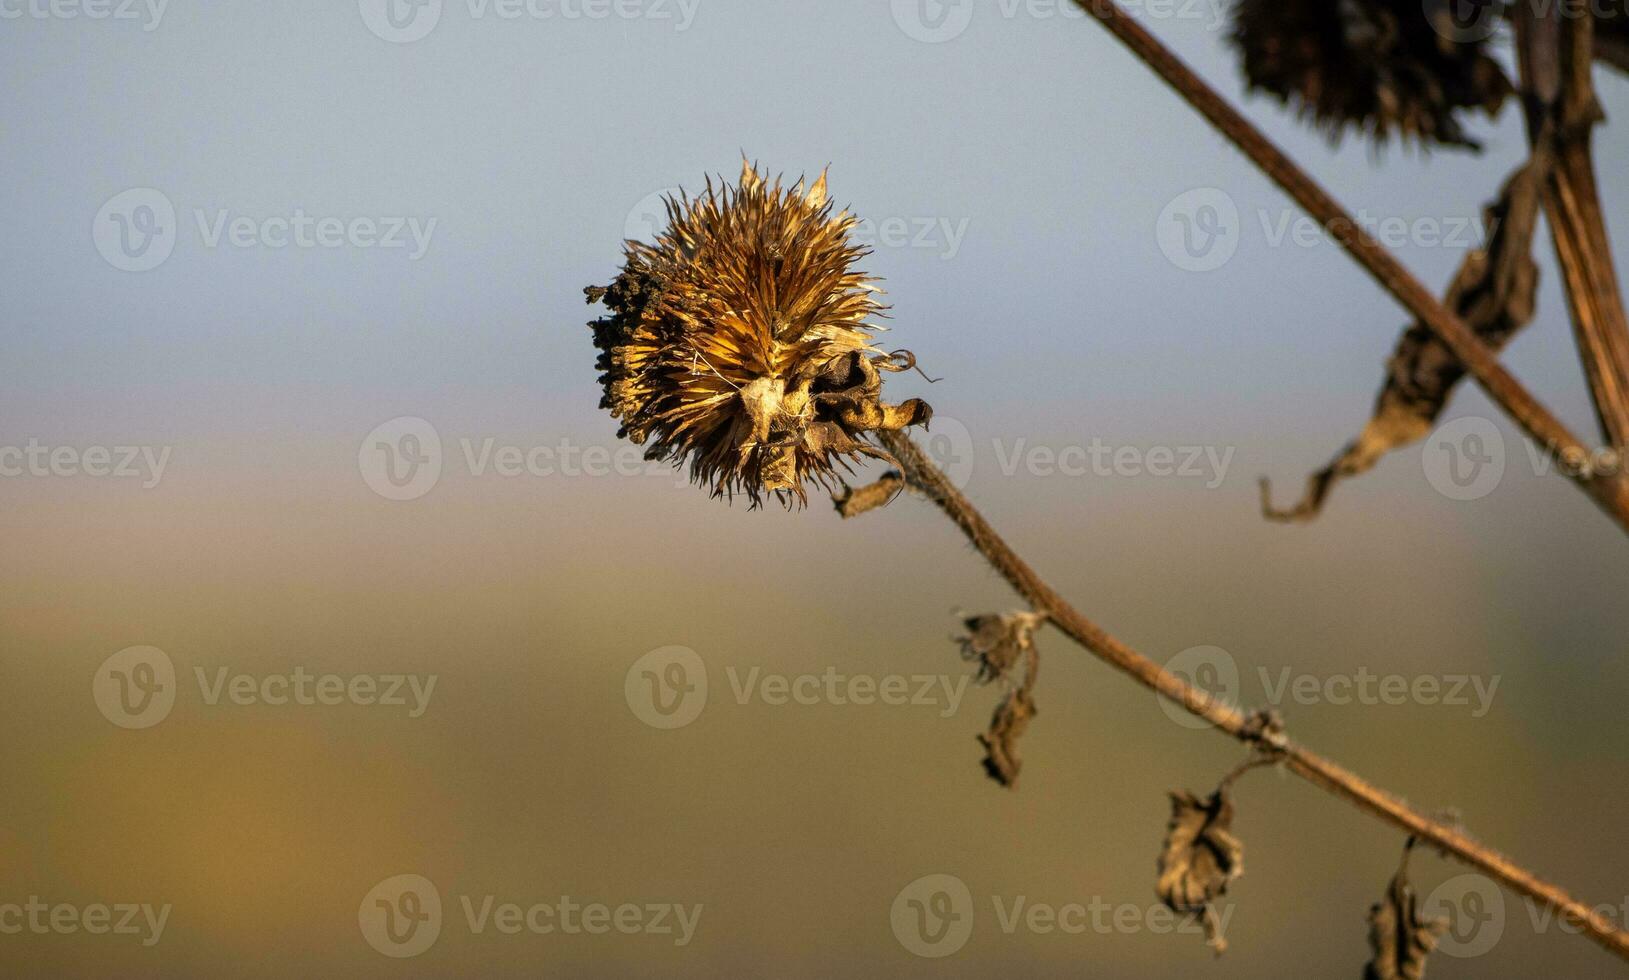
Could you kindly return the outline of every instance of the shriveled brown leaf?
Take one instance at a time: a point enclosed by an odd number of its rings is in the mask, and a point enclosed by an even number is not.
[[[993,714],[988,732],[978,736],[978,740],[987,752],[983,764],[988,775],[1004,787],[1015,788],[1022,762],[1017,752],[1017,742],[1027,728],[1030,721],[1037,712],[1032,696],[1027,689],[1016,689],[1003,698]]]
[[[1036,613],[1019,611],[1002,614],[985,614],[966,618],[963,622],[968,634],[957,638],[961,646],[963,659],[976,664],[978,671],[976,679],[982,684],[1006,677],[1025,655],[1034,650],[1033,633],[1046,617]]]
[[[1224,786],[1204,800],[1185,790],[1171,793],[1172,813],[1158,867],[1157,895],[1166,906],[1177,912],[1200,918],[1205,925],[1208,943],[1220,954],[1227,948],[1211,906],[1242,873],[1242,842],[1230,832],[1234,809],[1228,789]]]
[[[1393,878],[1384,901],[1372,906],[1369,916],[1372,957],[1365,970],[1364,980],[1424,980],[1427,957],[1449,924],[1445,918],[1422,918],[1417,907],[1417,898],[1407,879],[1406,864]]]
[[[994,711],[988,730],[977,738],[987,751],[983,764],[988,775],[1002,786],[1014,789],[1022,763],[1016,750],[1017,742],[1036,713],[1033,691],[1038,677],[1039,655],[1034,642],[1034,632],[1047,618],[1040,613],[1017,611],[1004,614],[990,614],[968,617],[963,621],[968,634],[958,637],[963,659],[976,664],[978,684],[1001,681],[1008,691]]]
[[[1311,520],[1320,513],[1336,483],[1371,470],[1387,452],[1428,436],[1466,370],[1460,361],[1423,323],[1407,327],[1388,363],[1388,375],[1376,401],[1373,415],[1355,440],[1348,444],[1329,465],[1309,476],[1303,498],[1293,507],[1278,510],[1271,502],[1270,483],[1262,481],[1262,509],[1267,518],[1286,522]],[[1502,350],[1516,333],[1533,319],[1539,272],[1532,257],[1533,239],[1545,180],[1551,166],[1551,154],[1541,151],[1507,180],[1498,199],[1486,206],[1483,219],[1489,246],[1468,253],[1444,300],[1493,351]]]

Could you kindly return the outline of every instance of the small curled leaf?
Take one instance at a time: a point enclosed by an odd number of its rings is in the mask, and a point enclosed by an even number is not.
[[[1372,957],[1365,970],[1364,980],[1423,980],[1428,956],[1448,926],[1447,919],[1421,917],[1417,907],[1417,898],[1408,881],[1406,870],[1408,855],[1413,845],[1412,840],[1405,852],[1402,865],[1390,883],[1385,900],[1372,906],[1369,916]]]
[[[977,664],[977,681],[982,684],[1007,677],[1019,660],[1034,650],[1033,633],[1045,618],[1042,614],[1026,612],[1012,612],[1005,614],[986,614],[965,619],[964,624],[968,635],[957,638],[961,646],[963,659]]]
[[[1242,873],[1242,842],[1232,834],[1230,827],[1234,812],[1229,792],[1224,785],[1204,801],[1186,791],[1172,792],[1172,813],[1158,867],[1157,895],[1166,906],[1177,912],[1200,918],[1205,926],[1208,944],[1219,954],[1227,948],[1212,909],[1213,904]]]
[[[1022,763],[1016,751],[1017,741],[1037,712],[1033,697],[1040,657],[1034,642],[1034,632],[1047,618],[1041,613],[1016,611],[1004,614],[987,614],[964,619],[967,636],[958,637],[963,659],[976,664],[978,684],[1001,681],[1008,689],[993,715],[988,730],[977,738],[987,752],[983,764],[987,774],[1002,786],[1014,789]]]
[[[1016,743],[1037,711],[1029,690],[1019,689],[1011,692],[1001,701],[994,713],[988,731],[977,738],[987,751],[983,764],[988,775],[1004,787],[1015,788],[1022,761],[1016,750]]]

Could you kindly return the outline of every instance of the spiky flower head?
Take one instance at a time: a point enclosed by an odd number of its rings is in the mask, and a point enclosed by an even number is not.
[[[1336,138],[1351,127],[1382,141],[1394,133],[1405,140],[1475,149],[1480,147],[1464,133],[1461,114],[1476,109],[1496,115],[1513,86],[1487,50],[1486,32],[1465,30],[1457,18],[1476,12],[1485,0],[1238,0],[1234,13],[1233,41],[1243,57],[1243,70],[1251,87],[1273,94]]]
[[[882,314],[875,282],[853,266],[868,250],[849,241],[856,219],[846,211],[833,214],[824,173],[807,189],[803,180],[787,190],[744,161],[740,181],[733,186],[708,180],[704,193],[667,199],[668,227],[653,244],[626,241],[624,267],[610,287],[586,289],[589,302],[603,301],[612,314],[592,322],[604,389],[601,405],[623,423],[619,435],[646,446],[645,458],[689,462],[691,479],[721,497],[744,492],[756,507],[768,493],[787,506],[806,503],[809,483],[830,487],[842,470],[865,457],[888,458],[865,434],[927,423],[932,410],[917,398],[895,406],[881,402],[882,373],[909,370],[915,363],[909,352],[885,352],[874,346],[872,318]]]

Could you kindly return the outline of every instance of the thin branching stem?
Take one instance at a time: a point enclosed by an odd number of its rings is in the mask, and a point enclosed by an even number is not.
[[[1592,81],[1594,18],[1569,16],[1555,6],[1518,4],[1514,14],[1516,42],[1530,140],[1536,142],[1542,134],[1553,134],[1557,159],[1546,180],[1545,204],[1582,362],[1604,436],[1611,447],[1629,448],[1629,325],[1614,263],[1593,162],[1592,131],[1603,117]]]
[[[1344,249],[1459,359],[1492,399],[1548,454],[1564,463],[1561,468],[1610,516],[1629,533],[1629,480],[1617,473],[1600,475],[1577,463],[1591,458],[1591,452],[1565,425],[1500,364],[1496,354],[1485,344],[1382,244],[1373,238],[1327,191],[1160,41],[1111,0],[1074,0],[1075,4],[1111,32],[1328,231]]]
[[[877,437],[898,462],[909,486],[926,496],[958,526],[980,554],[1034,609],[1086,650],[1231,736],[1279,758],[1289,771],[1489,876],[1511,890],[1550,907],[1610,951],[1629,961],[1629,933],[1560,888],[1477,842],[1459,829],[1420,813],[1400,799],[1285,737],[1279,730],[1189,684],[1105,630],[1073,608],[1010,547],[909,436],[899,432],[881,432]]]

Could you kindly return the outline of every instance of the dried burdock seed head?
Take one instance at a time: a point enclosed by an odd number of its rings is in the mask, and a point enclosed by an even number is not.
[[[715,186],[710,178],[702,195],[667,200],[669,225],[652,244],[626,242],[624,268],[610,287],[588,289],[589,302],[604,300],[612,315],[592,322],[604,389],[602,405],[623,423],[620,435],[647,446],[646,458],[689,462],[691,479],[721,497],[744,492],[755,506],[769,493],[785,504],[806,503],[808,483],[831,487],[837,470],[865,457],[891,458],[864,438],[867,433],[924,424],[932,417],[929,405],[915,398],[894,406],[881,401],[882,375],[915,366],[909,354],[884,352],[873,345],[873,317],[883,313],[873,281],[853,266],[868,251],[849,242],[856,219],[846,211],[833,214],[824,173],[813,185],[782,189],[744,161],[739,184]]]
[[[1157,894],[1161,901],[1174,911],[1199,918],[1205,926],[1208,942],[1219,956],[1227,947],[1212,906],[1226,891],[1231,882],[1242,874],[1242,842],[1231,833],[1233,807],[1228,786],[1224,784],[1205,801],[1186,791],[1171,793],[1172,813],[1158,867]]]
[[[1617,9],[1599,12],[1595,24],[1594,46],[1597,59],[1624,72],[1629,72],[1629,11],[1624,10],[1620,5]]]
[[[1273,94],[1336,138],[1351,126],[1382,142],[1391,134],[1423,144],[1478,148],[1465,134],[1460,114],[1475,108],[1493,116],[1513,89],[1499,64],[1486,53],[1487,40],[1456,29],[1453,4],[1475,4],[1481,0],[1237,0],[1232,38],[1242,54],[1244,73],[1251,87]]]
[[[1369,916],[1372,957],[1365,970],[1364,980],[1423,980],[1428,956],[1449,924],[1445,918],[1422,918],[1417,907],[1417,899],[1407,877],[1407,861],[1416,841],[1411,839],[1406,846],[1400,867],[1391,882],[1385,900],[1372,906]]]

